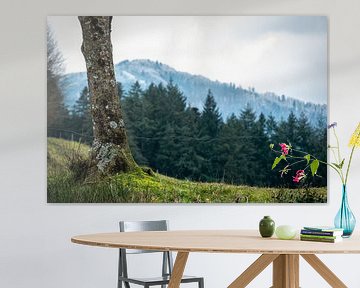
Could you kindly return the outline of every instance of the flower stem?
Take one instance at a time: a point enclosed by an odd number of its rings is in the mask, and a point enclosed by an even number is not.
[[[355,137],[354,141],[354,145],[353,145],[349,160],[347,168],[346,176],[345,181],[345,185],[347,184],[348,176],[352,160],[355,148],[358,145],[356,144],[360,137],[360,130],[359,132]],[[356,134],[356,131],[355,132]]]
[[[345,184],[343,174],[342,176],[341,170],[329,163],[319,160],[318,159],[319,163],[323,163],[321,164],[327,165],[334,169],[338,174],[339,175],[341,180],[343,184]]]
[[[288,165],[288,167],[290,167],[302,162],[306,161],[306,159],[302,159],[302,160],[297,161]]]
[[[333,127],[333,131],[336,139],[337,144],[337,148],[339,161],[338,165],[339,164],[341,163],[339,162],[343,160],[341,160],[342,158],[341,159],[340,149],[339,140],[336,132],[335,127]]]
[[[351,151],[351,152],[349,160],[347,167],[346,175],[344,185],[346,185],[347,184],[349,172],[353,156],[355,149],[356,146],[354,145]]]
[[[329,148],[331,151],[334,157],[335,161],[339,164],[340,164],[340,159],[338,160],[336,156],[336,154],[333,148]]]
[[[339,139],[337,135],[335,127],[333,127],[333,131],[336,139],[337,144],[338,158],[338,163],[336,164],[341,165],[342,160],[340,150]],[[346,184],[345,180],[344,182],[344,177],[342,167],[340,168],[342,169],[339,169],[341,175],[341,179],[343,184]]]

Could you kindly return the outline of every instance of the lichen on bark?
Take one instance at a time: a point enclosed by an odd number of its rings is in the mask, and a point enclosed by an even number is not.
[[[91,150],[92,160],[99,173],[107,175],[134,170],[138,168],[131,154],[129,147],[117,89],[113,62],[111,36],[111,23],[112,17],[108,16],[79,16],[79,20],[82,28],[83,41],[81,49],[86,63],[91,105],[91,113],[93,120],[94,141]]]

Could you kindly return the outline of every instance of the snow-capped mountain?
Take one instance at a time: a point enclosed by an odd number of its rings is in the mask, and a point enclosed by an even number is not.
[[[327,105],[316,104],[302,101],[268,92],[266,93],[259,93],[252,89],[245,89],[241,87],[237,87],[232,83],[222,83],[218,81],[212,81],[205,77],[184,72],[180,72],[169,66],[156,61],[146,60],[134,60],[130,61],[126,60],[115,65],[115,72],[117,81],[122,83],[126,93],[134,82],[138,81],[145,90],[152,83],[158,84],[162,83],[166,85],[171,79],[177,85],[187,98],[188,105],[202,109],[207,93],[210,88],[218,105],[220,111],[225,119],[233,113],[237,115],[249,104],[258,114],[263,113],[267,116],[271,114],[278,120],[287,118],[288,115],[292,110],[298,117],[303,111],[311,122],[315,124],[320,120],[326,120],[327,114]],[[61,83],[63,88],[65,99],[65,104],[71,108],[79,97],[82,90],[87,84],[87,79],[86,72],[80,72],[78,73],[71,73],[64,76]]]

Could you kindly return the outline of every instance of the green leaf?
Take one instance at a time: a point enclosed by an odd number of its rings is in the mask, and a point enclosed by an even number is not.
[[[340,169],[342,169],[345,161],[345,159],[343,159],[339,166],[340,166]]]
[[[315,161],[314,159],[310,165],[310,167],[312,175],[313,176],[316,174],[319,166],[319,162],[316,158]]]
[[[274,144],[270,144],[269,146],[271,150],[272,149],[274,148]]]
[[[284,155],[282,155],[280,156],[275,158],[272,166],[272,171],[280,162],[280,161],[284,159],[284,160],[286,159]]]
[[[281,158],[280,157],[276,157],[274,160],[272,167],[272,170],[278,165],[281,160]]]
[[[303,157],[307,160],[307,164],[309,164],[311,157],[309,154],[308,154]]]
[[[338,164],[334,162],[330,163],[339,169],[342,169],[344,164],[345,159],[344,158],[340,164]]]
[[[338,163],[332,162],[331,164],[338,168],[339,169],[340,169],[340,165],[336,164]]]

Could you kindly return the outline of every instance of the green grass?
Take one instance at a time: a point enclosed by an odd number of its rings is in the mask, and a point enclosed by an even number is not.
[[[151,176],[143,172],[123,173],[92,182],[88,180],[78,180],[77,173],[73,172],[74,162],[88,158],[89,146],[75,142],[52,138],[48,138],[48,202],[53,203],[303,203],[326,202],[327,198],[326,188],[296,189],[251,187],[230,185],[221,183],[203,183],[177,179],[158,174]]]

